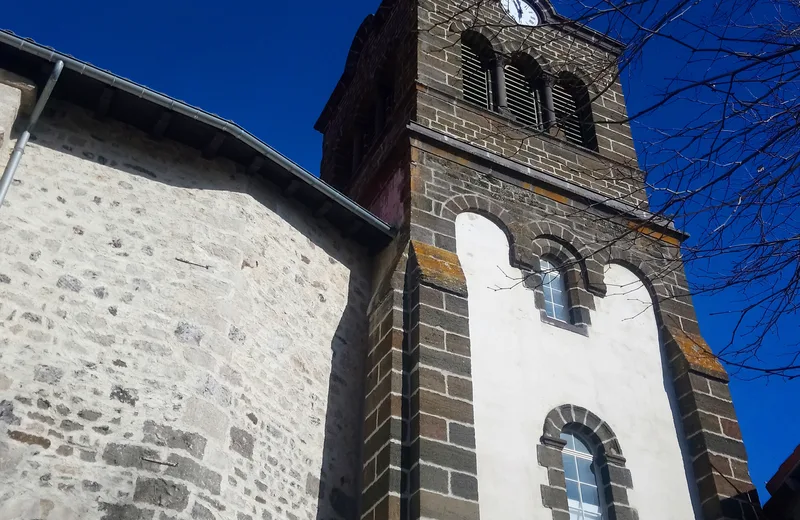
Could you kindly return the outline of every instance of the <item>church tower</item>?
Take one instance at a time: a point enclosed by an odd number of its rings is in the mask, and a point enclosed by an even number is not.
[[[352,43],[343,74],[315,127],[324,134],[322,178],[398,229],[400,237],[376,258],[370,307],[370,349],[366,362],[360,516],[369,520],[511,520],[746,519],[760,515],[725,371],[702,338],[678,251],[685,234],[650,213],[629,125],[616,65],[621,44],[557,14],[546,0],[489,0],[470,10],[459,0],[384,0],[376,13],[365,18]]]

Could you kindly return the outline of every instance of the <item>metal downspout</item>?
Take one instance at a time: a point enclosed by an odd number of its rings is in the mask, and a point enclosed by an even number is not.
[[[64,67],[64,62],[59,59],[55,64],[48,80],[34,108],[26,129],[18,139],[0,180],[0,208],[1,208],[20,162],[26,146],[30,138],[31,132],[38,120],[44,108],[50,97]]]

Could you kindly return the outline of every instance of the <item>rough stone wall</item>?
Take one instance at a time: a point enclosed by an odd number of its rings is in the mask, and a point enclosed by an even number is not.
[[[421,0],[419,4],[418,93],[416,121],[432,129],[590,189],[615,200],[621,200],[642,208],[648,207],[629,125],[622,87],[617,75],[616,57],[583,39],[566,34],[560,28],[515,26],[498,2],[488,2],[481,5],[479,14],[464,12],[459,3],[452,0]],[[561,72],[570,72],[581,78],[588,87],[596,129],[599,151],[594,152],[572,144],[559,136],[523,130],[511,117],[487,110],[464,101],[462,91],[460,37],[463,31],[470,29],[482,33],[492,45],[496,55],[509,58],[516,53],[526,54],[534,58],[546,74],[555,75]]]
[[[17,89],[0,83],[0,152],[3,152],[9,140],[11,128],[16,118],[18,108],[20,105],[21,92]]]
[[[110,121],[99,121],[74,106],[54,104],[40,123],[0,216],[0,519],[12,520],[323,519],[354,517],[358,492],[363,357],[366,346],[369,265],[365,254],[324,223],[225,161],[203,161],[199,152],[168,142],[157,142],[136,131]]]

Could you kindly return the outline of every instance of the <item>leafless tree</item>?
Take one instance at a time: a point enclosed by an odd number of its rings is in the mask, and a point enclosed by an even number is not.
[[[797,171],[800,151],[800,66],[800,0],[564,0],[554,6],[566,18],[591,27],[621,42],[625,49],[618,61],[599,65],[594,74],[620,76],[629,87],[629,112],[626,119],[601,124],[631,124],[639,141],[639,158],[654,214],[693,231],[693,238],[683,246],[682,256],[689,269],[692,294],[717,296],[711,301],[724,302],[714,314],[731,333],[716,354],[742,377],[774,376],[800,378],[800,212],[800,176]],[[463,0],[462,10],[454,16],[499,32],[512,21],[488,22],[480,13],[498,0]],[[660,74],[654,74],[648,60],[657,60]],[[569,26],[572,22],[561,20],[550,24]]]

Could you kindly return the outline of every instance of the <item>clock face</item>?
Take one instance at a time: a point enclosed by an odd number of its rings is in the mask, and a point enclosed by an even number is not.
[[[537,11],[525,0],[501,0],[501,3],[504,9],[512,18],[517,23],[521,25],[536,26],[541,22]]]

